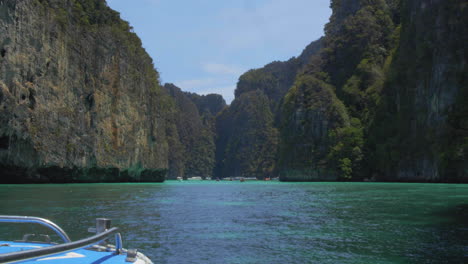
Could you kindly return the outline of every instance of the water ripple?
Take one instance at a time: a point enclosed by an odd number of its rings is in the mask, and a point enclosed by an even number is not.
[[[155,263],[315,263],[467,263],[468,233],[467,209],[468,185],[348,183],[336,183],[214,182],[167,182],[162,184],[41,185],[0,185],[0,212],[4,214],[33,215],[48,218],[58,223],[75,239],[87,236],[86,228],[93,225],[95,217],[110,217],[115,225],[121,227],[126,247],[137,248],[151,257]],[[18,229],[1,229],[2,234],[8,238],[30,230],[22,227]]]

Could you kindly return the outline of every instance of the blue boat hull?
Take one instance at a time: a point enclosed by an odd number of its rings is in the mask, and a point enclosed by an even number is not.
[[[102,252],[86,249],[80,249],[64,253],[48,256],[34,260],[28,260],[12,263],[37,264],[39,263],[44,264],[56,264],[60,263],[75,264],[119,264],[126,263],[126,255],[116,255],[115,252]],[[29,250],[51,246],[52,244],[18,242],[0,241],[0,254]],[[141,260],[137,260],[134,264],[145,263]]]

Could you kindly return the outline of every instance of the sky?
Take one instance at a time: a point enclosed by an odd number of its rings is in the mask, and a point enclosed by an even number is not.
[[[330,0],[107,0],[109,6],[120,13],[122,18],[130,23],[142,41],[143,46],[153,59],[156,68],[160,74],[162,83],[173,83],[183,90],[200,94],[219,93],[229,103],[233,100],[235,87],[239,77],[248,70],[262,67],[272,61],[283,61],[300,54],[309,43],[323,36],[323,29],[331,14]]]

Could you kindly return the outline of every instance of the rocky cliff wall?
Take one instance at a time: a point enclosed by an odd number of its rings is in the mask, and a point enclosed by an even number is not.
[[[139,180],[142,175],[160,177],[168,166],[168,148],[166,135],[167,113],[170,108],[170,100],[159,85],[158,74],[154,69],[151,59],[141,46],[141,42],[126,22],[121,20],[118,13],[107,7],[105,1],[43,0],[1,0],[0,8],[0,181],[90,181]],[[58,180],[54,175],[61,171],[66,172]]]
[[[378,163],[373,173],[384,180],[443,182],[468,182],[468,91],[468,71],[467,67],[468,57],[467,47],[468,39],[468,3],[462,0],[450,1],[437,0],[433,1],[423,0],[403,1],[402,10],[402,27],[400,44],[387,80],[387,84],[383,93],[382,103],[373,133],[382,137],[376,138],[373,146]]]
[[[468,136],[467,132],[468,112],[466,104],[468,97],[467,86],[466,51],[468,21],[466,1],[400,1],[396,0],[364,1],[337,1],[332,1],[333,14],[326,28],[323,49],[312,59],[302,75],[296,79],[296,85],[288,91],[282,106],[282,122],[278,170],[283,180],[313,180],[332,179],[332,175],[341,180],[358,180],[369,179],[386,181],[435,182],[467,182],[468,154]],[[337,108],[346,122],[336,122],[336,117],[329,110],[331,105],[342,106]],[[328,90],[331,97],[322,96]],[[306,83],[304,77],[310,79]]]
[[[296,79],[295,84],[287,93],[281,109],[281,132],[278,170],[283,180],[348,180],[361,175],[361,166],[363,155],[364,127],[367,121],[372,118],[372,112],[379,94],[384,77],[384,67],[386,59],[391,53],[393,41],[391,37],[395,29],[392,19],[392,10],[386,1],[363,1],[359,0],[347,1],[333,0],[331,6],[333,11],[330,22],[326,25],[322,48],[311,57],[308,64]]]
[[[284,62],[276,61],[257,69],[251,70],[240,76],[235,93],[235,99],[230,106],[220,113],[216,122],[217,139],[216,146],[216,165],[214,173],[217,177],[234,177],[241,176],[262,178],[276,176],[276,170],[278,143],[278,130],[280,109],[284,96],[293,84],[297,74],[309,63],[310,58],[322,48],[322,39],[313,42],[305,48],[301,55]]]
[[[218,132],[216,144],[216,166],[214,172],[215,177],[256,177],[260,179],[264,177],[271,177],[274,171],[278,133],[274,126],[274,120],[273,115],[270,109],[270,101],[267,95],[261,90],[253,90],[242,94],[234,100],[232,104],[218,115],[216,122],[216,131]]]
[[[336,181],[339,177],[339,173],[329,164],[328,157],[329,152],[334,142],[330,137],[330,132],[342,127],[349,126],[349,117],[345,107],[341,101],[337,98],[332,86],[310,75],[305,74],[298,77],[294,85],[289,91],[285,98],[282,108],[281,143],[279,146],[279,151],[278,172],[281,180],[286,181]]]
[[[170,133],[172,141],[169,158],[169,168],[168,177],[174,179],[178,177],[188,178],[191,177],[200,177],[204,178],[213,176],[212,175],[215,164],[215,140],[214,117],[226,104],[220,95],[212,95],[202,96],[195,94],[183,92],[181,89],[172,84],[165,84],[164,87],[169,93],[174,100],[176,105],[171,122],[174,125],[175,133]]]

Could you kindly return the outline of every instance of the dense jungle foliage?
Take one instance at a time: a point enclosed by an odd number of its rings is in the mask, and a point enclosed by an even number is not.
[[[238,163],[263,159],[275,161],[262,168],[269,174],[279,175],[282,180],[302,181],[317,180],[368,180],[457,182],[468,181],[468,170],[467,129],[468,115],[463,103],[467,101],[466,37],[468,10],[466,1],[448,1],[362,0],[332,0],[331,5],[333,13],[325,29],[325,35],[311,52],[303,52],[300,60],[294,58],[286,62],[275,62],[260,69],[249,71],[240,77],[233,106],[220,116],[220,143],[217,148],[217,168],[227,166],[224,170],[215,171],[218,175],[235,176],[249,175],[251,171],[238,166],[230,167],[226,165],[234,156]],[[246,119],[255,118],[258,123],[267,124],[269,133],[252,137],[257,128],[249,128],[248,122],[238,122],[240,112]],[[257,101],[255,108],[244,102],[250,98],[242,95],[257,90],[257,98],[250,97],[251,103],[266,96],[270,105],[269,109]],[[275,138],[279,139],[271,141],[279,145],[267,153],[258,148],[266,138]],[[272,113],[262,116],[244,114],[244,110],[261,108]],[[242,133],[228,133],[241,127],[247,130]],[[245,105],[246,109],[238,109],[241,103]],[[269,121],[272,114],[274,121]]]
[[[69,142],[46,155],[55,157],[57,151],[67,152],[65,156],[58,155],[58,163],[75,165],[83,162],[100,163],[120,167],[111,173],[120,175],[124,168],[139,171],[145,169],[137,160],[154,163],[153,169],[168,169],[168,177],[277,177],[285,181],[364,180],[435,182],[468,182],[468,71],[466,67],[468,59],[468,5],[465,0],[332,0],[330,4],[333,12],[321,38],[308,45],[300,55],[284,62],[276,61],[261,68],[248,71],[239,77],[234,100],[229,107],[220,95],[200,95],[184,92],[173,84],[161,85],[158,72],[129,23],[121,19],[119,13],[109,8],[104,0],[30,0],[26,3],[9,0],[1,7],[7,10],[20,10],[45,19],[36,21],[24,20],[32,27],[48,27],[39,38],[50,40],[48,45],[38,45],[35,49],[62,46],[67,57],[53,59],[63,64],[69,59],[75,61],[84,58],[82,49],[103,58],[99,61],[85,60],[77,66],[80,78],[64,78],[73,90],[78,111],[70,106],[62,114],[72,119],[90,121],[70,122],[70,133],[61,136],[86,145]],[[11,138],[28,138],[40,139],[41,126],[27,126],[28,135],[0,137],[0,145],[9,146]],[[7,85],[15,76],[31,87],[33,78],[41,80],[42,75],[30,77],[12,70],[20,64],[9,63]],[[43,96],[43,102],[35,99],[42,90],[29,88],[29,110],[53,101]],[[0,119],[6,124],[38,111],[10,111]],[[47,77],[56,82],[60,73],[57,62]],[[5,11],[1,23],[12,24],[17,23],[8,16],[14,12]],[[44,128],[43,135],[58,134],[57,129]],[[31,32],[23,37],[34,44],[36,36]],[[129,125],[120,125],[135,119],[142,129]],[[16,34],[11,27],[4,27],[6,34]],[[96,137],[97,145],[91,143],[88,133]],[[7,47],[12,40],[9,36],[1,44]],[[88,129],[86,133],[72,134],[78,129]],[[26,60],[30,54],[26,52],[18,57]],[[99,157],[81,156],[88,152]],[[0,100],[4,100],[6,93],[1,92]],[[105,112],[100,122],[95,119]],[[19,170],[33,171],[27,166]],[[102,112],[96,111],[99,101]],[[10,51],[5,58],[13,58]],[[141,149],[147,153],[142,159]],[[129,156],[136,155],[134,163]],[[99,125],[108,130],[98,130]]]

